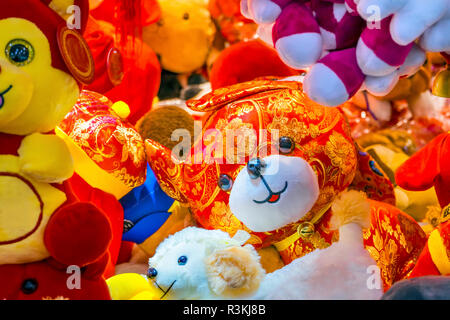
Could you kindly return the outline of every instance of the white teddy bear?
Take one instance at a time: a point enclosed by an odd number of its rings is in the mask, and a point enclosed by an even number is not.
[[[218,230],[209,230],[193,227],[188,227],[165,239],[158,247],[155,254],[149,261],[148,276],[163,293],[162,299],[170,299],[174,300],[183,299],[232,299],[237,298],[241,299],[247,297],[255,292],[264,276],[265,272],[260,263],[260,258],[255,249],[250,245],[241,246],[248,240],[248,234],[244,232],[243,239],[239,239],[243,233],[239,232],[233,239],[225,232]]]
[[[149,261],[148,276],[161,291],[164,299],[279,299],[288,300],[311,299],[380,299],[383,293],[382,283],[376,263],[363,247],[362,226],[368,226],[370,207],[364,195],[356,191],[351,191],[341,195],[333,204],[334,217],[332,222],[340,231],[340,240],[326,249],[315,251],[270,274],[266,275],[260,263],[260,257],[251,245],[240,246],[248,240],[248,236],[245,232],[239,233],[232,239],[227,233],[217,230],[207,230],[194,227],[189,227],[166,239],[157,249],[156,253]]]

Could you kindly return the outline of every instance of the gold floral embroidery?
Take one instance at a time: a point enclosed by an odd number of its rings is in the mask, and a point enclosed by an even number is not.
[[[251,233],[251,231],[240,222],[232,213],[228,205],[221,201],[216,201],[213,206],[209,218],[210,225],[214,226],[215,229],[220,229],[226,232],[232,237],[238,230],[243,230],[249,233],[252,237],[246,243],[253,244],[260,244],[263,242],[258,237]]]
[[[253,154],[257,148],[257,137],[256,132],[251,124],[247,123],[243,123],[242,119],[236,118],[229,122],[225,119],[219,119],[216,125],[216,129],[221,131],[222,133],[224,152],[227,162],[234,164],[244,162],[244,158]],[[234,149],[234,152],[229,152],[228,148],[231,138],[233,139],[231,148]],[[227,135],[231,134],[231,136]]]
[[[332,132],[334,133],[329,137],[329,141],[326,143],[325,150],[326,155],[329,157],[333,166],[339,168],[342,174],[345,175],[350,174],[352,171],[356,162],[354,151],[352,145],[342,134],[336,132]]]

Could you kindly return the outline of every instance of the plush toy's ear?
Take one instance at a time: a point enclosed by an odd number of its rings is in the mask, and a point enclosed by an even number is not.
[[[261,80],[255,80],[217,89],[209,93],[197,100],[191,100],[187,101],[187,106],[194,111],[207,112],[218,110],[232,102],[246,97],[255,94],[266,91],[289,89],[296,90],[302,90],[302,84],[294,81],[283,81]]]
[[[145,145],[148,163],[153,170],[161,187],[169,196],[178,201],[184,203],[188,202],[186,198],[182,193],[181,188],[184,184],[182,176],[184,165],[172,157],[172,153],[169,149],[150,139],[145,140]]]
[[[206,262],[206,267],[208,274],[208,280],[210,288],[215,294],[219,296],[238,297],[249,294],[257,290],[265,274],[265,272],[260,263],[260,258],[254,249],[249,246],[241,247],[235,246],[220,250],[217,250],[207,257]]]
[[[94,81],[94,75],[95,67],[93,58],[90,50],[86,42],[80,33],[74,30],[70,29],[66,25],[61,25],[57,32],[58,45],[65,64],[75,79],[83,84],[88,85]]]
[[[401,165],[397,170],[395,174],[395,179],[398,185],[406,190],[417,191],[427,190],[433,186],[436,178],[438,176],[440,169],[440,152],[444,139],[447,138],[447,134],[443,134],[434,139]]]

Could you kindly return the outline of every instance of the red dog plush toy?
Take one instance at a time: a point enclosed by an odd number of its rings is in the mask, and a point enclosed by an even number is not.
[[[258,248],[275,246],[286,264],[316,249],[325,248],[338,239],[338,233],[330,229],[331,204],[338,195],[349,187],[356,176],[369,182],[376,176],[383,175],[373,162],[367,161],[370,172],[357,175],[359,155],[351,138],[349,128],[342,113],[336,108],[327,108],[313,102],[306,97],[300,84],[295,82],[262,80],[249,82],[218,89],[198,100],[187,102],[192,110],[211,112],[204,126],[202,139],[197,139],[190,156],[183,154],[184,161],[179,160],[177,149],[173,153],[159,144],[150,140],[146,141],[148,160],[162,187],[169,195],[182,202],[188,203],[194,216],[200,225],[209,229],[221,229],[233,235],[242,228],[251,234],[249,242]],[[380,266],[382,278],[386,289],[394,282],[405,277],[412,267],[426,241],[426,236],[415,221],[391,205],[369,199],[371,207],[371,227],[364,233],[364,242],[367,249]],[[374,195],[384,197],[380,189]]]
[[[396,170],[396,181],[398,185],[407,190],[418,191],[426,190],[434,186],[440,205],[443,208],[438,227],[430,234],[428,241],[417,263],[410,276],[415,277],[429,275],[450,275],[450,133],[443,133],[435,138],[422,149],[415,154]]]
[[[67,146],[54,132],[56,126],[76,103],[82,84],[91,82],[93,78],[94,64],[87,45],[76,28],[85,26],[88,14],[88,0],[63,1],[57,0],[5,0],[0,2],[0,47],[5,49],[0,56],[0,281],[0,299],[109,299],[110,295],[103,277],[106,265],[113,262],[109,254],[110,248],[123,221],[123,211],[114,196],[90,186],[74,172],[74,162]],[[74,15],[74,28],[62,18],[72,8]]]

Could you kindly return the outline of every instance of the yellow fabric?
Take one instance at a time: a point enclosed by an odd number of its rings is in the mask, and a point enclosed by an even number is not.
[[[33,58],[28,64],[19,66],[8,58],[4,49],[0,51],[0,65],[1,69],[0,84],[0,90],[3,91],[11,85],[12,89],[5,95],[5,102],[0,111],[0,132],[21,135],[26,135],[36,132],[51,132],[76,103],[79,93],[78,85],[71,75],[67,73],[52,67],[52,60],[49,42],[43,32],[32,22],[17,18],[7,18],[0,21],[0,48],[7,48],[8,44],[16,39],[20,39],[29,43],[34,53]],[[3,114],[8,115],[3,118]]]
[[[20,161],[21,171],[39,181],[50,183],[59,183],[70,178],[74,172],[74,166],[72,157],[70,152],[63,140],[54,134],[46,134],[34,133],[24,138],[18,151]]]
[[[125,274],[120,274],[112,277],[106,280],[110,293],[112,300],[155,300],[159,298],[162,294],[162,292],[145,278],[142,275],[133,273],[127,273]]]
[[[443,243],[442,239],[438,230],[434,230],[430,235],[428,242],[428,246],[432,260],[442,275],[450,275],[450,260],[447,254],[447,250]]]
[[[0,180],[0,241],[14,239],[20,234],[24,235],[32,229],[31,224],[36,225],[37,221],[36,205],[37,197],[32,190],[17,178],[6,179],[4,175]],[[49,219],[56,209],[66,201],[66,195],[62,192],[49,184],[26,179],[33,185],[36,190],[44,205],[42,222],[37,230],[27,238],[19,242],[14,243],[1,246],[0,255],[0,260],[2,264],[19,264],[43,260],[49,256],[48,252],[43,241],[44,230]],[[25,178],[20,172],[19,158],[11,155],[2,155],[0,158],[0,172],[6,172],[20,175]]]
[[[56,134],[63,139],[70,150],[74,161],[75,172],[79,175],[89,184],[94,187],[114,195],[118,199],[122,198],[122,197],[132,190],[120,180],[99,167],[96,163],[59,128],[55,129]]]

